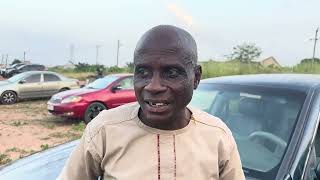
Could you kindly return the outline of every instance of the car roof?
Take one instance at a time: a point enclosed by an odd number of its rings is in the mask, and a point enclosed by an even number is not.
[[[316,86],[320,85],[320,75],[310,74],[254,74],[250,75],[241,75],[227,76],[212,78],[205,79],[201,80],[201,83],[207,83],[228,84],[249,85],[260,86],[273,87],[293,89],[298,90],[307,91],[312,88]]]
[[[40,73],[53,74],[60,76],[62,75],[60,74],[55,72],[49,71],[26,71],[28,72],[24,72],[20,74],[36,74]]]
[[[113,76],[120,77],[129,76],[133,76],[133,74],[129,73],[116,73],[114,74],[109,74],[106,76]]]

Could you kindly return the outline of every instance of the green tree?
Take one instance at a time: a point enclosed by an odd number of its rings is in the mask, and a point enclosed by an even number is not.
[[[241,62],[248,63],[257,58],[261,56],[262,50],[253,43],[243,43],[243,44],[233,47],[233,51],[230,56],[232,60],[238,60]]]
[[[133,73],[134,69],[134,63],[132,62],[127,62],[126,64],[126,68],[128,72]]]
[[[314,58],[304,58],[306,59],[302,59],[300,62],[300,64],[315,63],[316,63],[320,64],[320,59],[318,58],[312,59]]]
[[[22,61],[18,59],[14,59],[12,63],[11,64],[11,65],[15,64],[22,63]]]

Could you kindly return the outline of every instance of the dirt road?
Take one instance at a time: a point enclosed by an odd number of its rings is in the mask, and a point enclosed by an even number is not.
[[[22,102],[12,105],[0,105],[0,166],[11,161],[31,154],[38,151],[44,150],[49,148],[81,137],[85,124],[76,120],[69,120],[51,115],[47,112],[46,99],[40,100],[31,100]]]

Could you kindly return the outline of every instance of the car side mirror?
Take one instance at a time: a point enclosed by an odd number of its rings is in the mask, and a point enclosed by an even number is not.
[[[117,91],[122,89],[120,85],[117,85],[112,87],[112,92],[115,93]]]
[[[19,84],[22,84],[26,83],[26,80],[23,80],[19,81]]]

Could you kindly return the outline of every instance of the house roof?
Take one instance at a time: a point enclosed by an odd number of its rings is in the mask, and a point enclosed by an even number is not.
[[[281,67],[280,63],[272,56],[269,57],[265,59],[260,62],[260,63],[264,64],[263,63],[269,60],[271,60],[279,66]]]

